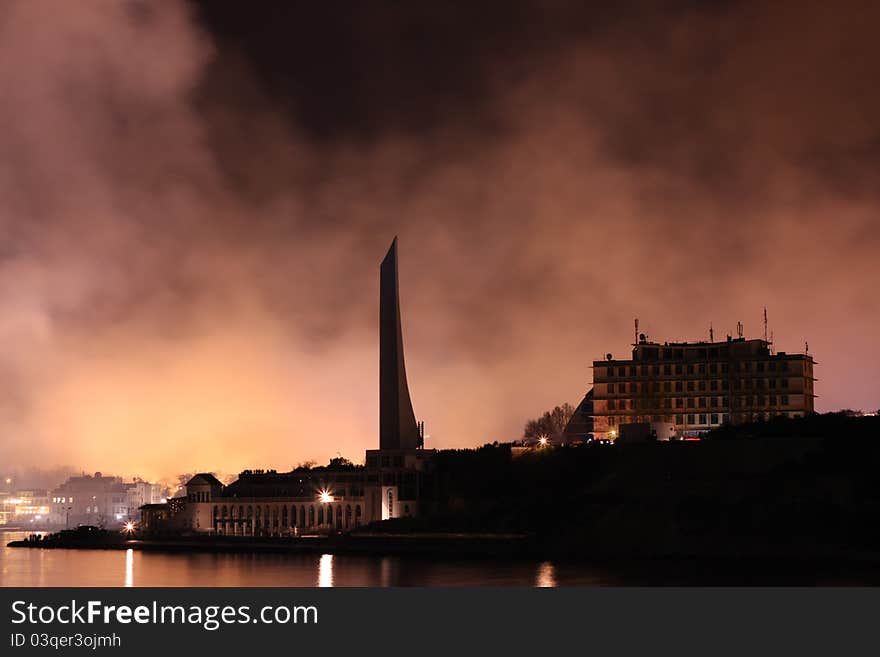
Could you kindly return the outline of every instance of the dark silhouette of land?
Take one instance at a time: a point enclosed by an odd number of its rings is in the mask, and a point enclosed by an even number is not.
[[[471,556],[517,556],[586,559],[663,557],[844,559],[873,561],[880,559],[880,492],[875,482],[880,466],[880,417],[855,417],[840,413],[722,427],[699,442],[652,442],[624,445],[586,445],[536,449],[517,456],[510,445],[487,445],[479,449],[438,451],[434,457],[431,476],[424,479],[425,515],[415,518],[401,518],[363,526],[350,534],[295,538],[209,537],[128,542],[119,535],[88,536],[72,532],[28,544],[33,547],[131,547],[167,550],[300,551],[437,554]]]
[[[529,533],[540,552],[573,557],[683,555],[744,556],[827,555],[880,556],[880,529],[875,520],[880,512],[880,491],[875,483],[880,466],[880,417],[854,417],[844,414],[827,414],[722,427],[699,442],[660,442],[626,445],[588,445],[535,450],[514,458],[508,445],[487,446],[476,450],[440,451],[436,457],[434,510],[423,517],[382,523],[390,531],[464,531]]]

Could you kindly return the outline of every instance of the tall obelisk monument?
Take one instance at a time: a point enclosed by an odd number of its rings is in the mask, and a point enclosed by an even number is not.
[[[421,445],[419,428],[416,421],[408,388],[405,367],[400,311],[397,254],[397,238],[395,237],[380,267],[380,442],[380,450],[418,449]]]

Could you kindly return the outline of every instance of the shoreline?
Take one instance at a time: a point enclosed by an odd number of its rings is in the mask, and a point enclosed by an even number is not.
[[[462,534],[426,534],[396,535],[373,534],[353,536],[349,535],[337,536],[307,535],[294,538],[213,537],[113,540],[86,540],[47,538],[38,541],[22,540],[9,542],[6,547],[40,549],[84,549],[122,550],[133,549],[147,552],[190,553],[204,552],[209,553],[343,554],[386,555],[423,555],[427,556],[508,558],[539,558],[533,540],[526,535],[512,534],[495,535],[489,534],[472,535]]]
[[[188,537],[159,539],[99,540],[61,540],[49,538],[38,541],[21,540],[9,542],[7,548],[92,550],[125,550],[177,554],[201,553],[278,554],[328,554],[374,556],[401,556],[474,559],[551,560],[562,562],[629,562],[666,561],[725,562],[733,560],[744,560],[754,562],[817,562],[855,566],[880,566],[880,552],[832,547],[812,546],[808,549],[788,547],[733,545],[720,549],[707,546],[678,549],[610,549],[578,550],[573,546],[549,545],[531,535],[519,534],[451,534],[367,534],[334,536],[308,535],[295,538],[211,537]]]

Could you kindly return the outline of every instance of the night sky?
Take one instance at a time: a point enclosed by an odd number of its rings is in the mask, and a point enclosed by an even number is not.
[[[309,458],[323,462],[339,453],[358,462],[378,441],[378,265],[393,237],[399,235],[404,338],[413,404],[433,447],[464,447],[519,438],[524,421],[561,402],[577,403],[590,385],[592,359],[627,355],[635,316],[652,340],[696,340],[733,334],[740,320],[748,337],[761,337],[764,305],[778,351],[802,352],[806,341],[817,362],[817,410],[880,408],[880,346],[877,341],[880,222],[880,6],[875,2],[504,2],[242,2],[8,0],[0,5],[0,427],[0,464],[57,465],[153,478],[193,470],[235,472],[246,467],[288,468]]]

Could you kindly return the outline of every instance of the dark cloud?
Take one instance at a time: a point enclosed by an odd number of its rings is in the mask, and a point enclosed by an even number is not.
[[[591,359],[625,352],[635,315],[656,339],[705,339],[710,321],[721,336],[741,319],[755,336],[766,304],[780,350],[798,351],[806,339],[820,362],[819,408],[878,407],[875,297],[880,126],[875,3],[764,3],[626,3],[590,8],[581,3],[255,3],[144,3],[95,0],[81,5],[8,2],[0,26],[0,226],[5,237],[0,258],[2,421],[2,459],[49,459],[92,470],[167,474],[168,470],[280,467],[341,452],[356,459],[376,440],[377,265],[394,234],[401,235],[401,276],[408,365],[416,410],[436,446],[463,446],[516,436],[524,419],[563,401],[578,401],[589,383]]]

